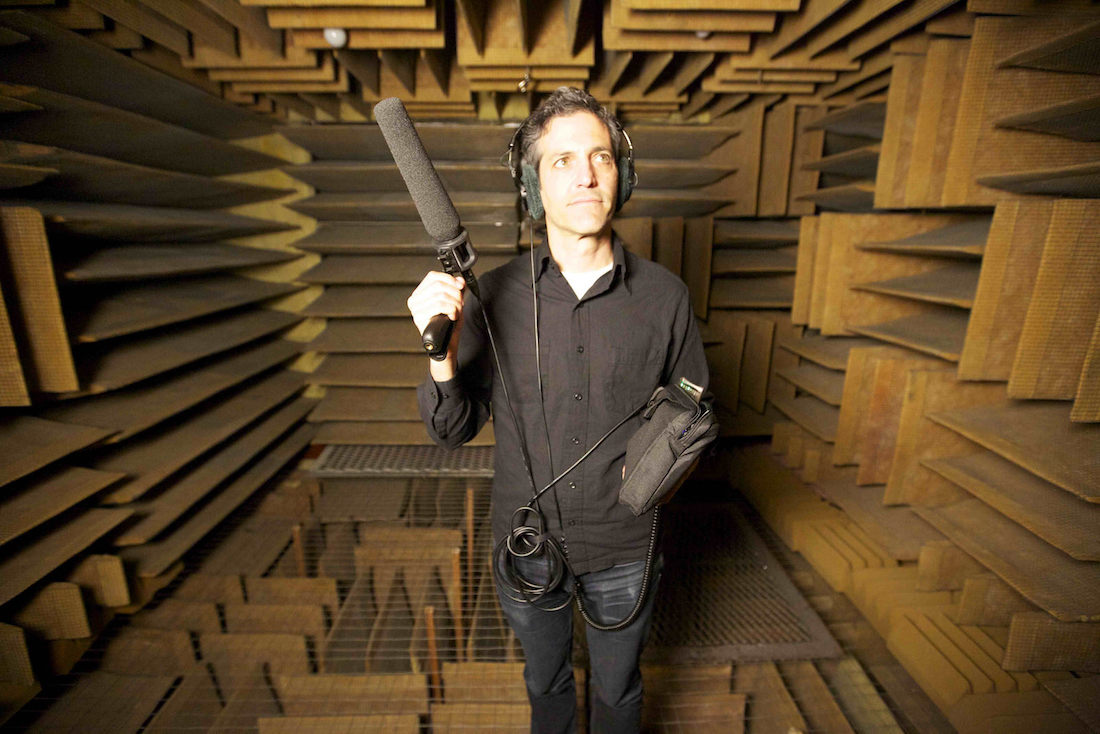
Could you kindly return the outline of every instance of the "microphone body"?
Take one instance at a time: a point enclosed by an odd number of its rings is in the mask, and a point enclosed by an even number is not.
[[[469,241],[467,232],[461,225],[458,214],[429,157],[400,99],[392,96],[377,103],[374,108],[375,117],[407,187],[427,232],[435,242],[437,256],[445,272],[454,275],[462,275],[469,289],[479,298],[477,282],[471,269],[478,256]],[[454,324],[446,315],[440,314],[432,318],[422,335],[422,346],[431,358],[440,361],[445,358]]]

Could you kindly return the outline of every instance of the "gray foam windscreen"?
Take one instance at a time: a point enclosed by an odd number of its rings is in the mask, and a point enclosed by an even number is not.
[[[462,229],[458,214],[429,157],[400,99],[392,97],[378,102],[374,107],[375,116],[388,146],[410,193],[427,233],[438,242],[446,242],[458,236]]]

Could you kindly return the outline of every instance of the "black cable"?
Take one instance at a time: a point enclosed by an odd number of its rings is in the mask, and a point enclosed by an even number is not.
[[[588,624],[599,630],[610,631],[624,628],[634,621],[645,602],[650,580],[658,529],[658,513],[655,509],[641,587],[634,608],[622,621],[608,625],[594,621],[583,602],[583,586],[569,564],[564,538],[559,541],[553,534],[546,532],[546,522],[539,505],[539,499],[592,454],[608,437],[645,408],[647,400],[613,426],[571,465],[534,494],[531,501],[512,512],[511,531],[497,543],[494,549],[492,569],[503,594],[514,601],[529,603],[544,611],[557,611],[568,606],[575,595],[582,616]],[[545,408],[541,368],[538,321],[539,305],[535,277],[534,243],[532,234],[530,255],[534,321],[534,333],[541,413],[547,446],[547,458],[553,475],[551,445]],[[517,566],[517,559],[539,557],[547,562],[548,577],[545,583],[535,583],[525,576]],[[566,573],[574,578],[574,588],[561,604],[548,606],[543,603],[545,597],[563,585],[567,577]],[[487,330],[506,400],[509,396],[486,315]],[[533,474],[524,444],[523,454],[534,489]],[[563,527],[560,506],[554,493],[559,527]],[[518,422],[513,411],[512,418],[519,431]],[[529,516],[534,518],[534,523],[526,522]]]

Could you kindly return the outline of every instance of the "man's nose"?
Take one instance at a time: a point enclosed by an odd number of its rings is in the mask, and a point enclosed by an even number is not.
[[[579,166],[578,179],[578,185],[585,187],[591,187],[595,185],[597,181],[597,176],[595,168],[591,160],[586,160]]]

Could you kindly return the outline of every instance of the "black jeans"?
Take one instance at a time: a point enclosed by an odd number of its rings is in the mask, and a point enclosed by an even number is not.
[[[531,707],[531,734],[568,734],[576,731],[577,700],[572,663],[573,609],[571,604],[557,611],[549,612],[509,598],[498,589],[498,595],[504,614],[522,645],[526,661],[524,676]],[[643,695],[639,659],[649,630],[661,565],[659,556],[655,561],[646,601],[635,620],[622,630],[601,631],[587,625],[586,636],[590,660],[592,691],[589,734],[636,734],[640,731]],[[580,579],[587,612],[599,624],[612,624],[625,618],[633,608],[640,592],[645,562],[637,561],[582,575]],[[518,558],[517,565],[524,576],[536,582],[544,581],[547,575],[545,562]],[[551,593],[545,599],[545,606],[560,606],[568,598],[571,582],[569,586]]]

